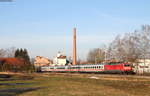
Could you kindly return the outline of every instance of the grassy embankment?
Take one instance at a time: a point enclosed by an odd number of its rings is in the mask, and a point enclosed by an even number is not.
[[[78,75],[74,74],[56,74],[52,73],[50,74],[13,74],[9,75],[3,74],[0,75],[0,96],[149,96],[150,94],[150,79],[148,78],[140,78],[129,76],[114,76],[106,75],[98,76],[94,74],[96,76],[99,78],[90,78],[93,74],[87,75],[87,74]]]

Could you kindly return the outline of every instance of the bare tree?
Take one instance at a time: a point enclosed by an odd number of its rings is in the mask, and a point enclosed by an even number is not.
[[[0,49],[0,57],[5,57],[6,53],[6,50],[2,49]]]
[[[139,47],[141,52],[141,58],[145,58],[143,59],[148,58],[150,57],[149,54],[150,56],[150,26],[148,25],[143,25],[142,28],[142,30],[138,32],[142,32],[141,33],[139,37],[140,39],[139,43]]]
[[[12,48],[0,49],[0,57],[14,57],[15,52],[16,48],[14,47],[10,47]]]
[[[140,53],[139,49],[138,48],[139,38],[136,32],[132,32],[134,33],[127,33],[123,36],[121,37],[120,35],[116,37],[114,41],[110,44],[108,51],[110,59],[114,59],[118,61],[124,61],[131,62],[135,62],[138,57],[139,57]]]
[[[96,48],[91,50],[90,50],[87,57],[87,61],[91,63],[102,63],[100,62],[104,61],[105,57],[105,51],[101,48]]]
[[[6,57],[14,57],[16,49],[15,47],[10,47],[12,48],[7,48],[6,51]]]
[[[78,64],[82,63],[81,62],[81,60],[78,56],[77,63]]]
[[[146,58],[150,58],[150,26],[148,25],[143,25],[141,30],[137,30],[137,31],[131,33],[127,33],[122,36],[120,36],[120,35],[116,37],[114,41],[110,44],[108,48],[108,53],[107,51],[109,58],[109,59],[113,59],[130,62],[136,62],[137,59],[141,58],[145,59]]]
[[[138,45],[139,39],[139,38],[136,32],[136,31],[133,33],[129,33],[125,34],[124,38],[123,36],[121,43],[122,41],[122,49],[123,47],[122,51],[124,51],[122,53],[123,61],[134,62],[139,58],[140,54],[140,52],[138,47],[139,43]]]
[[[108,58],[111,59],[122,60],[122,56],[123,52],[121,38],[119,34],[111,44],[110,42],[110,46],[109,44],[107,55],[108,53]]]
[[[146,67],[145,62],[146,64],[145,60],[148,59],[150,59],[150,25],[143,25],[141,30],[138,31],[141,33],[139,37],[140,38],[139,45],[140,53],[141,51],[140,59],[143,59],[144,61],[144,65],[143,72],[145,72],[145,65]]]

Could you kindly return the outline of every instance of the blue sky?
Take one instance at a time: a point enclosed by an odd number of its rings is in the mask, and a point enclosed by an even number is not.
[[[0,48],[16,47],[17,48],[27,48],[31,57],[34,57],[38,55],[47,57],[52,58],[55,56],[58,51],[61,51],[68,56],[72,55],[72,31],[75,26],[77,29],[77,45],[78,57],[85,59],[88,51],[93,48],[97,48],[104,44],[108,44],[114,39],[116,35],[134,31],[135,29],[139,29],[141,25],[146,24],[150,24],[150,0],[14,0],[14,2],[0,2],[0,42]]]

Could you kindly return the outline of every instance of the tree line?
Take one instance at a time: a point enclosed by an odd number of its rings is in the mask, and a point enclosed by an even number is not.
[[[114,60],[128,62],[136,62],[138,58],[139,59],[145,59],[150,58],[150,25],[142,25],[141,29],[139,30],[135,30],[134,32],[124,33],[126,34],[116,36],[114,40],[105,48],[97,48],[90,50],[87,56],[87,60],[88,62],[97,63],[101,62],[105,60]]]
[[[0,49],[0,58],[1,56],[0,61],[0,67],[1,71],[25,71],[23,72],[30,71],[34,71],[34,67],[33,64],[31,64],[29,55],[27,49],[21,49],[23,48],[18,49],[20,48],[17,49],[13,47],[12,48],[2,49]]]

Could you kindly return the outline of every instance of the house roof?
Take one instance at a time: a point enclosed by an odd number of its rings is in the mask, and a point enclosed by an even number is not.
[[[4,64],[14,65],[17,66],[21,66],[25,64],[23,59],[13,58],[0,58],[0,62]]]
[[[60,56],[56,58],[60,59],[66,59],[66,56],[60,55]]]

